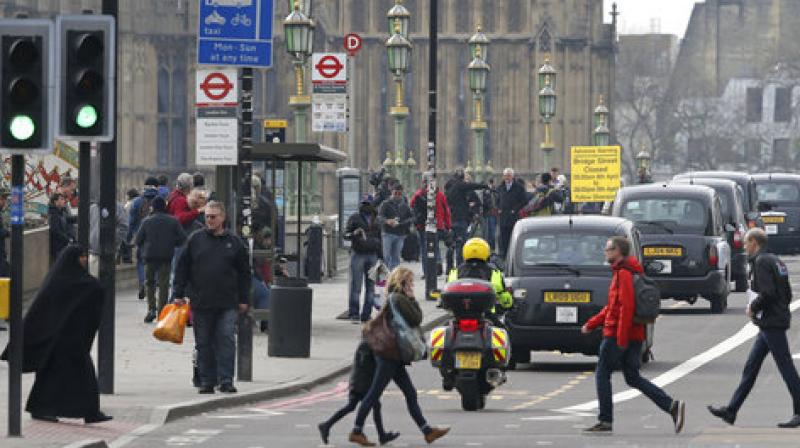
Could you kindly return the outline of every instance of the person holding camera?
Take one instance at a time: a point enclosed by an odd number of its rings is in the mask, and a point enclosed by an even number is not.
[[[381,234],[376,212],[369,195],[365,195],[361,200],[359,210],[348,218],[344,238],[351,242],[349,303],[348,316],[352,323],[365,322],[369,320],[374,303],[374,293],[375,287],[374,282],[368,275],[369,271],[376,263],[381,252]],[[359,308],[362,280],[365,288],[365,299],[359,315]]]
[[[383,257],[388,269],[392,270],[400,264],[402,249],[406,235],[408,235],[413,218],[412,212],[403,195],[403,186],[397,183],[392,186],[392,197],[381,204],[378,214],[378,221],[381,226],[383,249]]]

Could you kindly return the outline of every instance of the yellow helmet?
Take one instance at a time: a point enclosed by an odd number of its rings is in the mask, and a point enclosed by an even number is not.
[[[462,252],[463,258],[464,260],[477,259],[484,261],[488,261],[490,254],[490,247],[486,241],[481,238],[470,238],[464,245]]]

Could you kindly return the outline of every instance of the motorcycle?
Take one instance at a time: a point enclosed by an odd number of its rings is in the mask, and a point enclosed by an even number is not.
[[[489,282],[473,279],[462,279],[447,284],[441,292],[442,307],[453,314],[453,318],[447,325],[435,328],[430,332],[428,348],[432,365],[440,371],[444,390],[449,391],[455,388],[461,396],[462,409],[466,411],[474,411],[485,408],[487,394],[506,382],[506,370],[511,354],[509,338],[506,329],[492,325],[486,314],[495,306],[496,298],[493,287]]]

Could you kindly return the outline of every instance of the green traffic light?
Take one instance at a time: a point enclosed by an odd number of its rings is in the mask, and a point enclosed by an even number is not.
[[[88,105],[84,105],[79,108],[75,121],[78,126],[85,129],[94,126],[98,120],[98,116],[97,111],[94,106]]]
[[[29,116],[23,115],[19,115],[12,118],[9,128],[12,137],[18,141],[25,141],[31,138],[35,131],[35,123]]]

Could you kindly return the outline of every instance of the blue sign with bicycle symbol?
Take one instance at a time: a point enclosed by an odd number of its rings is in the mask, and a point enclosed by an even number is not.
[[[199,13],[198,43],[198,64],[213,65],[227,65],[257,67],[270,67],[272,63],[273,25],[273,0],[198,0],[200,4]]]

